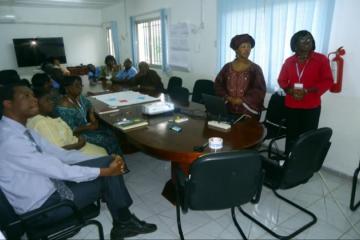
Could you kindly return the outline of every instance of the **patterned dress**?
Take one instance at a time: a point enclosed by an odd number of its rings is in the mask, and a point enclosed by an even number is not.
[[[217,76],[215,80],[215,91],[218,96],[227,97],[238,97],[242,99],[242,104],[238,105],[234,105],[229,103],[229,107],[231,112],[237,114],[248,114],[254,116],[259,117],[263,106],[263,103],[266,92],[266,86],[263,74],[261,68],[256,63],[251,63],[250,67],[244,71],[235,71],[232,66],[232,62],[225,64]]]
[[[80,106],[75,108],[71,107],[57,106],[56,111],[61,118],[68,124],[73,131],[77,128],[84,125],[88,124],[87,118],[87,114],[92,107],[91,102],[83,96],[81,94],[79,100]],[[105,148],[108,154],[115,154],[122,155],[122,151],[117,140],[115,135],[108,129],[104,127],[100,126],[97,130],[87,131],[82,132],[80,135],[84,137],[88,142]]]

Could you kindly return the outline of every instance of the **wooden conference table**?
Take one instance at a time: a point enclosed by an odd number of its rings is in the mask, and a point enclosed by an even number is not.
[[[177,114],[154,116],[148,117],[143,115],[142,117],[147,119],[149,123],[147,127],[128,131],[124,133],[127,141],[141,150],[157,157],[161,159],[171,161],[172,167],[178,164],[187,174],[190,164],[200,156],[214,151],[206,147],[203,153],[194,151],[194,146],[200,146],[207,142],[210,137],[222,137],[224,147],[216,152],[227,151],[252,148],[261,143],[265,135],[265,130],[262,124],[256,120],[249,118],[240,121],[231,127],[231,131],[227,132],[212,129],[207,126],[207,121],[198,115],[205,116],[204,111],[204,106],[200,104],[192,103],[186,108],[181,108],[182,112],[191,113],[186,115],[190,120],[177,124],[182,127],[182,131],[178,133],[169,129],[175,116],[184,114]],[[120,108],[119,111],[106,114],[98,114],[102,110],[107,108],[106,104],[95,99],[91,98],[94,108],[101,120],[112,126],[116,122],[125,117],[133,116],[137,117],[141,115],[141,105],[134,105]],[[191,116],[192,114],[197,116]]]

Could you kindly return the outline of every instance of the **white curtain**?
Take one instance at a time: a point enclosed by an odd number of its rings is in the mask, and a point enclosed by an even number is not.
[[[120,40],[118,30],[117,22],[115,21],[111,21],[110,23],[112,35],[112,41],[114,45],[115,56],[114,56],[118,64],[121,63],[120,60]]]
[[[250,59],[262,67],[266,81],[268,90],[272,91],[277,90],[278,86],[277,81],[278,74],[285,59],[293,54],[290,48],[290,40],[293,34],[300,30],[307,30],[311,32],[314,37],[316,44],[316,51],[327,54],[331,23],[335,0],[218,0],[218,18],[219,22],[218,35],[219,48],[220,52],[219,65],[220,69],[225,63],[233,60],[235,56],[234,52],[229,46],[231,38],[238,34],[247,33],[253,36],[256,42],[255,47],[250,55]]]

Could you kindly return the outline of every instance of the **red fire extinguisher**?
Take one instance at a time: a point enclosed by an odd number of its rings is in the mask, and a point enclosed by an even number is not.
[[[333,74],[334,82],[330,89],[331,92],[336,93],[340,92],[342,88],[343,68],[344,63],[344,59],[341,57],[346,54],[345,49],[342,48],[344,47],[340,47],[334,52],[330,52],[328,55],[328,56],[330,63],[331,69]],[[335,55],[336,56],[331,59],[330,58],[331,55]]]

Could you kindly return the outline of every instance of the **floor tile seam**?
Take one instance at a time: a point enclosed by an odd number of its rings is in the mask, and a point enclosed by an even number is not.
[[[353,228],[354,227],[350,226],[349,229],[346,230],[339,238],[340,238],[348,233],[353,230],[354,230],[355,234],[358,234]],[[359,234],[359,239],[360,239],[360,235]],[[354,225],[356,225],[355,223]]]
[[[302,213],[305,215],[305,213],[300,210],[299,210],[295,213],[290,215],[290,213],[288,217],[276,224],[275,223],[273,227],[270,227],[271,231],[272,230],[277,227],[281,227],[282,223],[283,224],[291,218]],[[319,201],[321,198],[317,200],[312,204],[315,204],[315,202]],[[291,205],[285,202],[287,204],[290,206],[291,206]],[[310,209],[305,208],[308,210]],[[311,204],[310,206],[312,206]],[[263,236],[262,234],[261,236]]]
[[[162,224],[164,224],[164,226],[168,227],[166,228],[170,233],[168,233],[168,234],[172,233],[173,234],[175,235],[173,236],[177,236],[178,234],[178,232],[174,232],[171,228],[172,227],[165,222],[156,214],[156,215],[149,216],[143,219],[145,221],[146,221],[155,216],[157,217]]]
[[[341,215],[345,220],[346,223],[348,223],[348,218],[351,222],[351,219],[350,219],[352,215],[346,216],[346,218],[343,214],[343,211],[345,215],[347,213],[345,212],[347,207],[348,206],[342,203],[342,202],[337,199],[333,199],[336,197],[333,198],[331,194],[330,197],[331,195],[330,199],[327,199],[328,196],[324,199],[329,201],[329,200],[333,201],[333,202],[341,213]],[[337,205],[335,200],[337,200],[340,205],[340,207],[342,207],[345,209],[339,209],[339,206]],[[351,223],[354,225],[358,224],[360,221],[360,217],[355,223]],[[340,230],[336,225],[335,227],[339,230]],[[325,221],[328,219],[321,219]],[[328,223],[331,225],[333,224]]]
[[[195,230],[199,230],[202,226],[203,227],[213,221],[209,220],[208,222],[201,224],[197,227],[195,228],[197,229],[194,229],[186,233],[184,233],[184,235],[187,234],[185,235],[192,234],[190,233],[197,231]],[[183,225],[184,224],[180,225],[182,226],[183,233],[184,232]],[[206,234],[209,236],[210,236],[212,235]],[[217,224],[219,224],[221,226],[218,222]],[[216,239],[215,237],[214,239]]]
[[[200,225],[200,226],[195,229],[192,230],[186,233],[183,234],[185,235],[189,235],[194,232],[196,232],[200,228],[204,226],[209,223],[208,221],[208,223]],[[212,239],[218,239],[218,234],[217,236],[213,236],[209,234],[205,234],[208,236],[213,238],[209,238]],[[184,233],[184,229],[182,229],[183,231]],[[185,239],[186,239],[186,238],[184,235]]]
[[[314,226],[319,222],[319,219],[329,225],[334,228],[339,232],[341,233],[345,230],[339,228],[338,226],[333,224],[333,223],[328,222],[328,219],[326,219],[322,218],[317,215],[316,215],[313,213],[316,217],[317,219],[317,220]],[[297,217],[295,216],[301,214],[301,213],[305,215],[305,216],[309,216],[304,214],[306,213],[304,213],[301,211],[298,212],[298,213],[293,216],[293,217]],[[307,210],[311,211],[308,209],[307,209]]]

